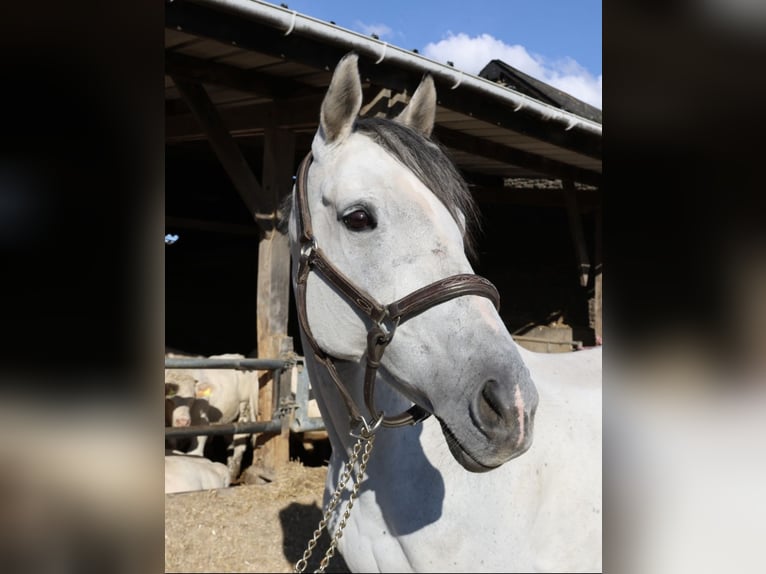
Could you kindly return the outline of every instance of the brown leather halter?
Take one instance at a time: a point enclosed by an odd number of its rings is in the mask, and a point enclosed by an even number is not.
[[[297,309],[300,324],[312,348],[316,360],[325,366],[342,397],[349,412],[352,429],[362,425],[362,433],[371,434],[381,425],[388,427],[397,427],[418,423],[431,415],[421,407],[416,405],[395,416],[384,416],[383,412],[377,413],[374,400],[374,387],[377,373],[383,353],[393,337],[397,326],[434,306],[463,295],[479,295],[490,299],[499,310],[499,294],[491,282],[477,275],[467,274],[454,275],[427,285],[388,305],[382,305],[329,262],[314,238],[306,193],[308,172],[313,157],[310,151],[300,165],[297,176],[295,197],[298,214],[298,230],[300,245],[300,257],[297,281]],[[351,395],[341,381],[332,357],[319,347],[308,324],[306,302],[306,289],[308,274],[312,271],[319,273],[355,307],[372,320],[372,326],[368,329],[364,389],[364,400],[373,420],[368,422],[362,415]]]

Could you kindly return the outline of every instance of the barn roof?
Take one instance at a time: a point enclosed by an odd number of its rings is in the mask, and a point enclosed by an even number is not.
[[[342,56],[354,49],[359,55],[359,65],[363,78],[367,114],[391,112],[402,106],[426,72],[433,76],[439,97],[434,135],[446,148],[471,185],[497,192],[507,178],[557,178],[600,188],[602,169],[602,124],[587,104],[573,105],[574,99],[529,77],[511,88],[481,76],[462,72],[448,64],[432,60],[420,54],[277,5],[256,0],[174,0],[165,6],[166,102],[166,141],[170,145],[207,138],[176,87],[176,79],[202,84],[229,132],[241,143],[259,139],[268,127],[285,127],[295,134],[296,156],[307,151],[318,121],[320,103],[334,68]]]
[[[602,114],[601,110],[533,77],[526,74],[499,59],[493,59],[479,72],[479,76],[501,84],[509,88],[578,115],[602,124]]]
[[[285,265],[278,256],[257,257],[258,299],[253,301],[253,250],[279,220],[279,199],[290,192],[296,167],[308,150],[318,126],[320,106],[337,62],[350,51],[358,53],[364,93],[363,115],[391,115],[403,108],[425,73],[434,77],[438,99],[433,137],[441,143],[464,176],[482,212],[495,217],[499,227],[487,226],[487,252],[506,253],[509,231],[516,232],[529,252],[571,239],[576,249],[554,247],[515,266],[514,281],[508,282],[504,262],[493,268],[490,256],[481,271],[512,298],[529,299],[523,292],[535,272],[544,278],[529,289],[535,299],[548,284],[558,289],[560,282],[549,282],[551,266],[576,253],[577,263],[570,265],[573,278],[593,269],[600,307],[600,209],[602,202],[602,124],[587,113],[552,97],[546,87],[533,84],[511,87],[428,58],[424,55],[261,0],[169,0],[165,5],[165,232],[185,233],[166,261],[169,290],[176,289],[166,309],[169,341],[176,346],[209,344],[209,333],[215,332],[216,345],[227,339],[252,349],[252,325],[247,319],[235,330],[224,309],[249,317],[269,312],[261,302],[273,299],[272,285],[286,286]],[[547,302],[528,315],[506,304],[503,319],[517,325],[548,316],[552,310]],[[585,305],[583,282],[567,295]],[[268,306],[279,313],[292,306],[285,303]],[[591,263],[587,237],[595,231]],[[510,220],[522,223],[518,229],[502,229]],[[561,308],[561,292],[549,296]],[[198,328],[204,310],[206,328]],[[521,205],[532,205],[533,209],[513,209]],[[585,213],[592,230],[583,224]]]

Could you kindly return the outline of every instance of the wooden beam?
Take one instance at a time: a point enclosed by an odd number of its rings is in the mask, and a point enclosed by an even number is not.
[[[326,89],[305,85],[287,78],[272,76],[253,70],[247,70],[178,53],[171,50],[165,50],[165,70],[167,75],[195,83],[205,83],[214,84],[273,98],[286,98],[310,95],[323,95]]]
[[[250,213],[254,216],[258,212],[259,196],[263,193],[258,182],[234,140],[216,110],[207,93],[202,85],[188,82],[177,78],[172,78],[206,135],[213,149]]]
[[[394,92],[387,88],[380,88],[376,95],[365,105],[360,110],[360,116],[365,117],[374,117],[391,118],[397,116],[406,106],[409,101],[409,96],[402,93]]]
[[[323,96],[316,95],[257,104],[244,105],[221,109],[219,113],[221,120],[228,128],[232,135],[243,133],[262,133],[266,126],[289,129],[294,132],[302,130],[309,132],[313,135],[317,128]],[[170,142],[197,139],[205,134],[193,114],[181,113],[173,115],[166,115],[165,122],[166,141]],[[179,106],[172,106],[177,110]]]
[[[221,122],[228,126],[233,136],[261,134],[265,126],[272,125],[286,129],[315,131],[317,125],[323,96],[318,94],[266,103],[241,106],[220,110]],[[534,154],[499,144],[438,125],[434,129],[435,138],[448,148],[499,161],[503,163],[528,169],[538,174],[569,179],[598,186],[601,182],[601,174]],[[166,139],[169,143],[199,139],[203,134],[198,121],[190,114],[166,115],[165,126]],[[364,98],[379,96],[380,92],[369,86],[364,93]]]
[[[287,235],[276,229],[279,202],[292,190],[292,178],[295,167],[295,142],[292,132],[270,126],[266,131],[264,144],[263,201],[263,211],[259,213],[260,221],[268,230],[260,240],[258,256],[257,313],[257,352],[259,357],[281,357],[292,352],[292,340],[287,334],[290,288],[290,255]],[[278,435],[261,435],[255,440],[258,453],[257,463],[268,474],[289,461],[289,429],[283,417],[282,432]],[[290,376],[276,380],[272,377],[261,382],[259,393],[259,420],[271,420],[274,410],[279,408],[278,399],[284,390],[281,385],[290,383]]]
[[[262,149],[265,129],[253,130],[242,133],[232,132],[232,136],[237,142],[241,149],[251,157],[255,154],[257,155]],[[294,133],[295,139],[296,154],[302,157],[310,150],[311,144],[315,135],[314,131],[310,132],[304,132]],[[182,146],[186,144],[193,144],[199,142],[206,142],[206,138],[203,133],[195,136],[190,136],[165,141],[168,146]]]
[[[508,164],[533,170],[541,175],[552,175],[558,178],[568,179],[597,186],[601,183],[601,175],[595,172],[579,168],[575,166],[486,140],[455,130],[443,127],[437,124],[434,129],[435,138],[446,147],[483,157],[490,158]]]
[[[580,212],[577,204],[576,189],[572,180],[564,180],[564,194],[566,201],[566,206],[572,237],[574,244],[579,267],[580,283],[582,287],[587,287],[590,270],[590,263],[587,248],[585,241]]]

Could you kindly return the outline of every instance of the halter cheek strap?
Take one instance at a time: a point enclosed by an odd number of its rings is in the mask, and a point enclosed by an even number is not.
[[[463,295],[477,295],[489,298],[499,310],[499,294],[491,282],[479,276],[470,274],[458,274],[431,283],[388,305],[383,305],[353,282],[327,259],[314,237],[306,194],[308,170],[313,158],[310,151],[300,165],[296,181],[296,201],[300,250],[296,299],[299,323],[312,349],[315,359],[326,368],[346,405],[353,429],[362,424],[363,433],[371,433],[380,426],[395,427],[416,424],[431,415],[417,404],[396,416],[387,416],[376,410],[374,398],[374,388],[380,363],[386,348],[393,338],[397,326],[434,306]],[[358,309],[371,320],[372,325],[368,328],[364,385],[364,402],[372,418],[369,422],[364,418],[345,385],[341,381],[332,357],[323,350],[313,336],[308,322],[306,304],[306,288],[308,276],[312,271],[321,275],[354,307]]]

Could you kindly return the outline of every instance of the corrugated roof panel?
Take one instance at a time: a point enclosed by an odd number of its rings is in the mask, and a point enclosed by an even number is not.
[[[478,126],[476,127],[467,127],[461,130],[462,132],[479,138],[492,140],[494,138],[500,138],[506,135],[508,131],[502,128],[489,126],[485,127]]]
[[[234,103],[244,104],[253,102],[255,98],[252,93],[234,89],[232,88],[219,86],[211,84],[205,84],[205,88],[211,100],[218,106],[225,106]]]
[[[329,83],[331,76],[330,72],[317,72],[314,69],[311,73],[299,76],[296,79],[302,83],[310,86],[319,88],[326,87]]]
[[[282,62],[282,59],[258,53],[240,49],[227,56],[217,58],[215,62],[249,70],[268,67],[274,64]]]
[[[470,117],[464,114],[445,108],[441,107],[437,105],[435,117],[436,121],[439,123],[455,121],[461,121],[471,119]],[[438,98],[438,91],[437,93],[437,100]]]
[[[170,48],[187,43],[199,41],[198,37],[175,30],[167,28],[165,28],[165,43],[164,41],[165,48]]]
[[[241,99],[242,100],[233,99],[224,103],[220,103],[221,107],[228,108],[238,107],[243,106],[254,106],[262,104],[272,103],[274,99],[267,97],[254,97],[250,94],[249,97]]]
[[[197,42],[183,46],[176,50],[180,53],[190,56],[205,60],[213,60],[240,52],[241,50],[235,46],[209,39],[200,38]]]
[[[530,151],[532,147],[540,144],[540,141],[518,132],[507,130],[502,134],[494,135],[485,139],[498,144],[526,151]]]
[[[471,117],[462,114],[450,119],[444,118],[436,118],[437,123],[451,129],[460,130],[483,127],[494,127],[493,125],[483,121],[471,118]]]
[[[262,71],[271,75],[278,76],[284,78],[293,78],[297,76],[312,75],[316,74],[317,70],[315,68],[291,61],[286,60],[282,60],[277,63],[266,67]]]

